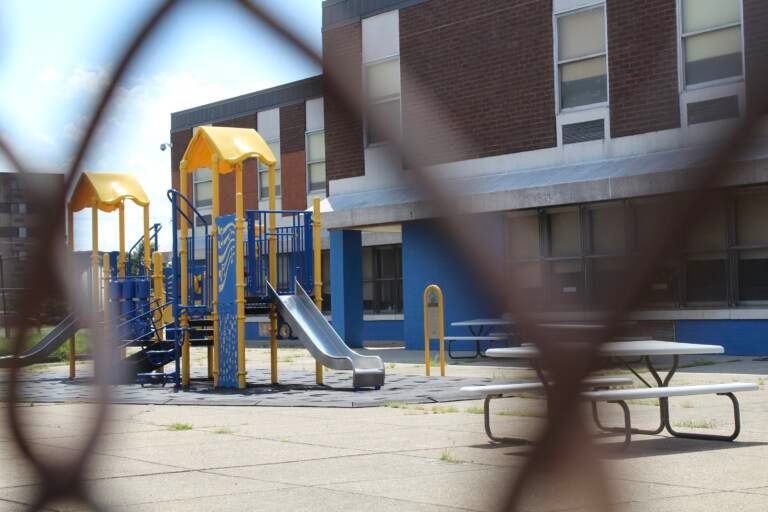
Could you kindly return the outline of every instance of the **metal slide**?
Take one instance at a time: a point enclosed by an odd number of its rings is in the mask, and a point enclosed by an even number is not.
[[[275,298],[279,314],[314,357],[325,366],[337,370],[353,370],[353,384],[354,388],[371,387],[378,388],[384,384],[385,370],[382,359],[377,356],[365,356],[357,353],[350,349],[332,327],[297,280],[294,295],[279,295],[268,282],[270,293]]]
[[[25,366],[48,362],[49,355],[74,335],[79,328],[79,323],[73,314],[70,314],[64,319],[40,341],[34,346],[23,352],[17,360],[13,355],[0,357],[0,368],[8,368],[16,364],[20,366]]]

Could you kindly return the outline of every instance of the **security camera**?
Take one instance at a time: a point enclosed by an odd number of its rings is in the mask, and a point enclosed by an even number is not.
[[[168,148],[172,148],[172,143],[161,143],[160,145],[160,149],[161,151],[165,151]]]

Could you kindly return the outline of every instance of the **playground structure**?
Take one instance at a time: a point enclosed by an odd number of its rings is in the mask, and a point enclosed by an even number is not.
[[[371,387],[378,389],[384,382],[384,366],[380,357],[359,355],[347,346],[321,313],[320,212],[318,198],[310,211],[275,210],[275,157],[262,137],[253,129],[203,126],[196,129],[180,163],[179,190],[171,189],[166,193],[172,207],[173,247],[170,266],[165,266],[156,245],[161,224],[149,225],[149,200],[140,185],[131,175],[86,172],[81,175],[68,204],[68,241],[73,251],[73,214],[86,208],[92,209],[91,298],[94,309],[103,312],[103,326],[115,341],[113,364],[120,365],[120,371],[110,372],[117,380],[151,384],[173,383],[177,389],[191,386],[191,347],[207,346],[208,377],[215,388],[246,389],[245,316],[268,315],[270,340],[270,383],[278,384],[278,337],[299,338],[316,360],[316,383],[323,384],[323,367],[352,371],[354,388]],[[76,377],[74,334],[80,325],[71,314],[37,345],[18,357],[0,358],[0,366],[38,363],[69,339],[70,378]],[[243,196],[243,163],[254,158],[268,168],[269,210],[245,210]],[[188,190],[190,173],[205,168],[212,172],[212,211],[209,222],[183,193]],[[98,211],[109,212],[119,211],[119,251],[98,255]],[[125,234],[125,201],[130,200],[143,209],[143,236],[126,251]],[[235,173],[235,214],[221,215],[219,200],[220,175]],[[305,290],[313,291],[313,301]]]

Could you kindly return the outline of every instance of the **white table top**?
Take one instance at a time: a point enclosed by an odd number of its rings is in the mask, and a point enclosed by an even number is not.
[[[711,355],[724,353],[724,347],[717,345],[712,345],[652,340],[606,342],[600,347],[599,354],[604,357],[624,357],[688,355]],[[520,347],[498,348],[488,349],[485,354],[490,357],[516,359],[534,359],[539,357],[539,349],[534,345],[524,345]]]
[[[450,326],[459,327],[489,326],[503,326],[514,325],[514,321],[504,319],[496,318],[493,319],[475,319],[462,321],[452,322]]]

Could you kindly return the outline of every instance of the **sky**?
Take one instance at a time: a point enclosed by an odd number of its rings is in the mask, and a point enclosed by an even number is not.
[[[90,171],[134,173],[150,197],[150,221],[164,224],[161,250],[170,247],[170,206],[165,194],[170,185],[170,151],[160,152],[160,144],[170,140],[170,113],[319,74],[320,69],[283,42],[266,27],[251,20],[242,9],[229,0],[183,0],[144,48],[121,84],[82,167]],[[113,71],[119,51],[139,24],[160,4],[157,0],[3,0],[0,4],[0,133],[32,169],[62,173],[67,167],[100,91]],[[252,0],[273,12],[319,52],[321,48],[321,0]],[[117,214],[99,214],[99,249],[117,250]],[[75,219],[75,250],[90,250],[90,212],[80,212]],[[126,227],[128,247],[142,235],[141,210],[130,203],[126,208]],[[10,171],[10,166],[0,158],[0,171]]]

